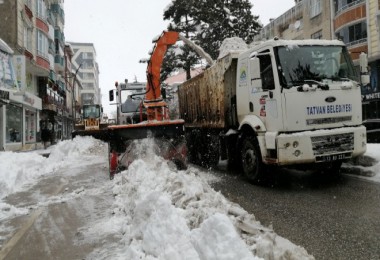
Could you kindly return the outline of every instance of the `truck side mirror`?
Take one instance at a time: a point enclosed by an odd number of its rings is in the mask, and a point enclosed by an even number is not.
[[[109,101],[114,101],[114,92],[115,91],[111,90],[109,92]]]
[[[261,88],[262,86],[262,82],[261,75],[260,70],[261,72],[260,63],[260,59],[257,57],[252,57],[250,60],[249,65],[250,63],[250,75],[252,88],[253,87]]]
[[[368,71],[368,61],[367,54],[363,52],[359,55],[360,67],[360,76],[361,84],[364,86],[369,84],[370,82],[370,77]]]

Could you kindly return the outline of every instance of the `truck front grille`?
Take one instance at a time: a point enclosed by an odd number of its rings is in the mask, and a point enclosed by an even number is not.
[[[328,124],[339,123],[343,122],[352,121],[352,117],[350,116],[345,116],[341,117],[325,118],[307,119],[306,121],[307,125],[317,125]]]
[[[313,151],[315,156],[322,155],[337,153],[347,152],[355,150],[354,149],[354,134],[352,133],[347,133],[345,134],[341,134],[321,136],[316,136],[311,138],[312,142]]]

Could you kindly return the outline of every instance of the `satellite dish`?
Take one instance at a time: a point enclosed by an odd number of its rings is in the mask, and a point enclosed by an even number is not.
[[[298,19],[294,24],[294,28],[296,29],[300,29],[299,28],[301,24],[301,23]]]

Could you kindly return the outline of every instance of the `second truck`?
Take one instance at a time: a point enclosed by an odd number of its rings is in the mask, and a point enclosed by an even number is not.
[[[247,50],[231,51],[202,73],[180,85],[178,89],[180,117],[185,120],[185,127],[189,161],[208,166],[216,165],[220,159],[228,159],[229,165],[241,168],[246,178],[254,182],[260,182],[269,165],[318,167],[331,172],[338,172],[343,161],[360,156],[366,151],[366,130],[362,123],[360,83],[367,84],[368,78],[365,57],[361,58],[361,75],[356,71],[349,54],[343,42],[336,40],[286,40],[274,39],[255,45]]]
[[[91,136],[95,138],[100,140],[107,141],[108,139],[108,132],[107,128],[108,124],[107,122],[103,122],[102,119],[103,110],[101,106],[97,104],[88,104],[82,106],[82,117],[80,121],[75,124],[74,132],[73,130],[72,134],[72,138],[75,138],[77,136]]]

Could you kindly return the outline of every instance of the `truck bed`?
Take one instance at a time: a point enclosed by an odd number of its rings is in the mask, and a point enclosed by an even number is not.
[[[219,60],[213,66],[205,70],[204,72],[180,85],[178,89],[180,118],[185,119],[185,126],[193,128],[229,128],[237,125],[236,104],[236,75],[237,59],[230,54]]]

